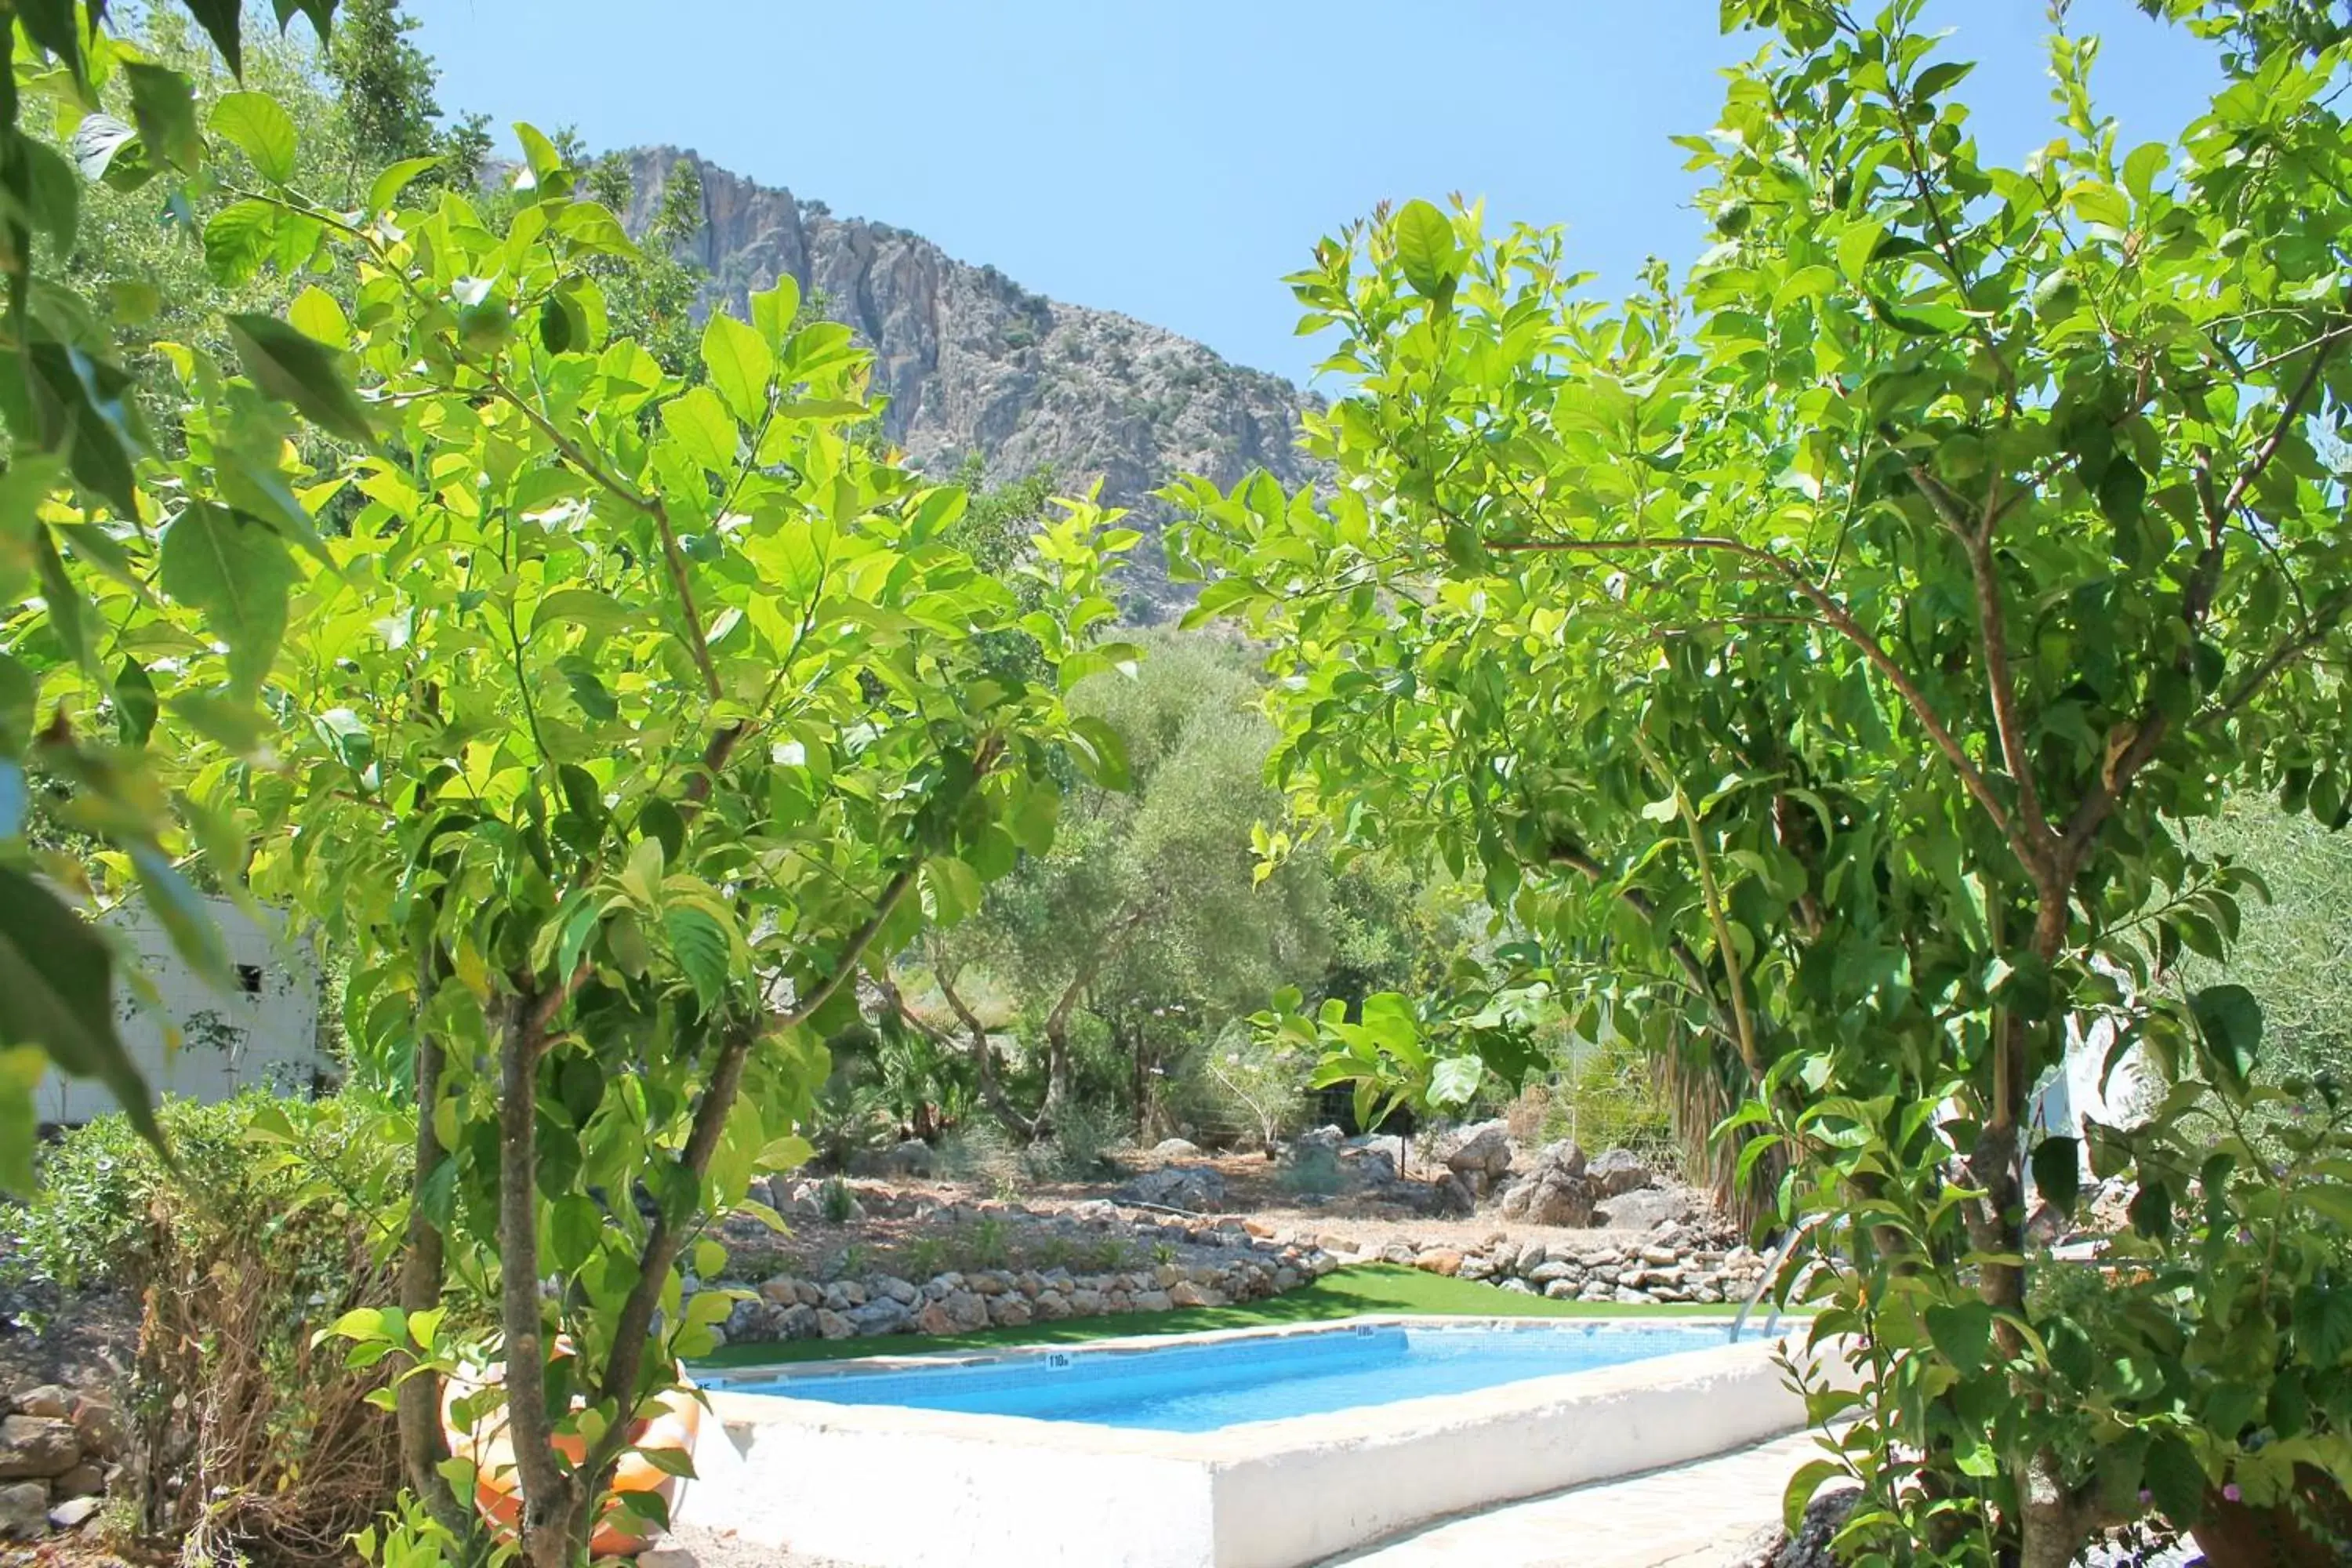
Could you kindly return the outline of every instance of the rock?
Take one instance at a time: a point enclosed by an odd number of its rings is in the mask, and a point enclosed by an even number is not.
[[[71,1417],[80,1439],[84,1454],[102,1461],[111,1461],[121,1456],[124,1434],[120,1412],[110,1399],[102,1394],[86,1394],[77,1401]]]
[[[101,1466],[87,1461],[56,1479],[52,1486],[53,1494],[60,1498],[70,1499],[100,1494],[106,1490],[106,1475]]]
[[[1860,1500],[1859,1489],[1844,1488],[1817,1493],[1808,1504],[1794,1537],[1785,1536],[1769,1560],[1770,1568],[1837,1568],[1837,1560],[1829,1544]]]
[[[24,1391],[16,1395],[12,1405],[16,1414],[49,1418],[68,1418],[70,1415],[74,1397],[68,1390],[57,1384],[43,1384]]]
[[[1302,1151],[1322,1151],[1336,1160],[1346,1141],[1346,1136],[1337,1125],[1327,1125],[1300,1134],[1291,1142],[1290,1149],[1295,1158]]]
[[[1067,1298],[1058,1291],[1048,1289],[1040,1293],[1032,1305],[1036,1321],[1052,1321],[1066,1320],[1073,1316],[1073,1310]]]
[[[1195,1160],[1201,1157],[1202,1152],[1198,1146],[1188,1140],[1179,1137],[1171,1137],[1154,1145],[1150,1152],[1151,1156],[1163,1162]]]
[[[1171,1293],[1166,1289],[1150,1289],[1133,1292],[1131,1296],[1132,1310],[1140,1312],[1156,1312],[1171,1310],[1172,1307]]]
[[[854,1337],[856,1331],[855,1325],[845,1316],[829,1308],[816,1310],[815,1323],[819,1336],[829,1341],[839,1340]]]
[[[1572,1139],[1558,1141],[1538,1151],[1533,1168],[1538,1173],[1548,1170],[1557,1170],[1568,1175],[1584,1175],[1587,1171],[1588,1162],[1586,1154]]]
[[[920,1291],[908,1281],[890,1276],[873,1276],[866,1282],[869,1297],[885,1297],[902,1305],[912,1306],[920,1297]]]
[[[1615,1288],[1614,1300],[1623,1304],[1648,1304],[1653,1300],[1644,1290],[1621,1284]]]
[[[1558,1168],[1546,1168],[1513,1184],[1503,1195],[1501,1211],[1505,1217],[1533,1225],[1555,1226],[1582,1226],[1593,1222],[1595,1194],[1591,1181],[1583,1175]]]
[[[1229,1299],[1225,1292],[1214,1287],[1202,1285],[1190,1280],[1182,1280],[1171,1289],[1168,1294],[1171,1305],[1176,1308],[1211,1308],[1227,1306]]]
[[[1491,1177],[1504,1174],[1509,1171],[1515,1152],[1505,1122],[1497,1120],[1476,1123],[1461,1130],[1449,1140],[1441,1155],[1447,1167],[1457,1173]]]
[[[103,1507],[103,1498],[90,1493],[81,1493],[71,1497],[48,1511],[47,1521],[53,1528],[62,1531],[76,1529],[100,1511]]]
[[[869,1336],[900,1332],[908,1329],[914,1315],[905,1304],[887,1296],[854,1310],[846,1315],[859,1335]]]
[[[1434,1274],[1449,1277],[1460,1274],[1465,1257],[1460,1252],[1444,1248],[1433,1248],[1421,1253],[1414,1261],[1417,1268]]]
[[[1547,1288],[1555,1283],[1574,1280],[1580,1281],[1582,1271],[1571,1263],[1547,1261],[1525,1276],[1530,1283]]]
[[[21,1540],[34,1539],[46,1532],[48,1523],[49,1499],[47,1485],[37,1479],[0,1485],[0,1536]]]
[[[1070,1315],[1082,1318],[1101,1315],[1105,1309],[1105,1293],[1095,1289],[1082,1287],[1070,1292],[1067,1300]]]
[[[798,1282],[788,1276],[778,1276],[762,1282],[758,1289],[758,1294],[764,1300],[776,1305],[788,1307],[798,1301]]]
[[[804,1340],[819,1336],[818,1309],[804,1303],[796,1303],[792,1306],[780,1309],[773,1321],[778,1337],[788,1340]]]
[[[1349,1189],[1358,1191],[1386,1186],[1398,1182],[1399,1173],[1393,1154],[1384,1147],[1349,1149],[1340,1157],[1339,1169],[1343,1183]]]
[[[1171,1164],[1140,1173],[1119,1188],[1116,1195],[1122,1201],[1152,1205],[1195,1213],[1213,1213],[1222,1206],[1225,1191],[1223,1176],[1212,1166]]]
[[[60,1417],[13,1415],[0,1420],[0,1479],[50,1479],[69,1471],[82,1461],[79,1434],[70,1420]]]
[[[1591,1162],[1587,1172],[1604,1198],[1654,1185],[1654,1177],[1646,1164],[1629,1149],[1615,1148],[1604,1152]]]
[[[1678,1222],[1691,1217],[1696,1211],[1696,1203],[1690,1193],[1651,1188],[1628,1192],[1607,1200],[1593,1212],[1592,1223],[1607,1228],[1648,1230],[1663,1223]]]
[[[990,1298],[988,1307],[990,1321],[994,1327],[1006,1328],[1024,1326],[1033,1320],[1033,1310],[1027,1300],[1014,1293]]]
[[[946,1336],[957,1333],[959,1330],[940,1303],[934,1301],[923,1307],[913,1319],[913,1327],[918,1333],[934,1336]]]
[[[720,1326],[730,1343],[758,1342],[776,1338],[772,1325],[779,1309],[770,1302],[755,1298],[736,1300]]]
[[[1551,1281],[1544,1286],[1543,1293],[1547,1298],[1554,1300],[1570,1300],[1578,1299],[1581,1287],[1574,1281],[1562,1279]]]
[[[1381,1247],[1379,1253],[1379,1261],[1389,1265],[1410,1266],[1415,1263],[1419,1250],[1411,1241],[1401,1238],[1390,1241]]]
[[[971,1332],[988,1327],[990,1321],[990,1313],[986,1298],[971,1290],[959,1290],[950,1294],[940,1302],[954,1332]]]
[[[885,1168],[891,1174],[927,1178],[933,1174],[935,1167],[935,1153],[929,1145],[919,1139],[908,1139],[895,1145],[885,1157]]]

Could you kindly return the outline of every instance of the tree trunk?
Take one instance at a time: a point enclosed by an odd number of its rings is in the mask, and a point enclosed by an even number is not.
[[[1038,1131],[1037,1120],[1021,1114],[1003,1088],[998,1058],[984,1025],[956,991],[951,978],[935,963],[933,973],[942,995],[966,1032],[982,1100],[1006,1131],[1025,1142],[1034,1140]],[[929,1030],[929,1026],[911,1012],[895,986],[889,988],[889,996],[901,1016],[917,1027]]]
[[[527,988],[509,1001],[499,1037],[500,1063],[499,1237],[507,1419],[521,1499],[520,1535],[523,1557],[533,1568],[573,1568],[572,1533],[580,1500],[574,1477],[557,1464],[544,1378],[547,1358],[540,1290],[540,1256],[536,1206],[536,1078],[543,1030],[537,991]]]
[[[435,1113],[445,1061],[444,1047],[425,1018],[438,983],[436,945],[420,960],[415,1027],[415,1094],[417,1115],[411,1198],[399,1283],[399,1303],[404,1314],[413,1317],[439,1306],[445,1274],[444,1240],[438,1226],[425,1213],[425,1186],[446,1156],[435,1127]],[[438,1468],[449,1457],[440,1415],[441,1381],[436,1373],[420,1370],[405,1377],[397,1386],[395,1409],[403,1468],[407,1484],[438,1524],[464,1541],[478,1522],[469,1501],[460,1500]]]
[[[1090,964],[1066,988],[1046,1018],[1045,1028],[1047,1049],[1047,1083],[1044,1105],[1035,1126],[1040,1136],[1057,1129],[1067,1109],[1072,1091],[1072,1055],[1069,1040],[1070,1016],[1093,975],[1095,966]]]

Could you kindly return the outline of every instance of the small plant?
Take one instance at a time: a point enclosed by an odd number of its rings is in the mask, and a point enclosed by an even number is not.
[[[926,1236],[919,1237],[908,1245],[902,1256],[902,1263],[911,1279],[928,1279],[944,1271],[948,1258],[947,1246],[937,1237]]]
[[[971,1226],[965,1237],[965,1252],[971,1267],[981,1269],[1002,1268],[1010,1261],[1009,1227],[1000,1216],[983,1215]]]
[[[866,1272],[870,1258],[869,1250],[864,1244],[853,1243],[844,1247],[834,1258],[825,1277],[835,1280],[851,1279]]]
[[[845,1225],[857,1215],[857,1205],[855,1194],[846,1182],[837,1175],[826,1180],[819,1189],[820,1212],[827,1223],[837,1226]]]
[[[1150,1250],[1151,1260],[1157,1266],[1171,1265],[1176,1261],[1177,1254],[1175,1247],[1167,1241],[1155,1242]]]
[[[1037,1266],[1044,1268],[1066,1268],[1074,1256],[1074,1247],[1067,1238],[1056,1236],[1049,1238],[1036,1250],[1035,1258]]]
[[[1087,1260],[1094,1272],[1122,1272],[1130,1265],[1130,1250],[1127,1242],[1118,1237],[1111,1237],[1096,1244],[1089,1253]]]

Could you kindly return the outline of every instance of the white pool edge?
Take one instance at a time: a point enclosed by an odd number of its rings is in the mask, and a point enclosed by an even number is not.
[[[1771,1356],[1777,1342],[1755,1340],[1491,1388],[1184,1435],[1015,1417],[860,1405],[719,1389],[709,1394],[713,1414],[736,1440],[705,1444],[678,1517],[743,1539],[879,1568],[1297,1568],[1449,1514],[1717,1455],[1801,1427],[1806,1412]],[[1291,1326],[1090,1342],[1087,1355],[1383,1326],[1615,1331],[1708,1324],[1707,1317],[1601,1321],[1377,1316]],[[973,1355],[862,1357],[854,1370],[872,1371],[957,1362],[1013,1363],[1074,1348],[1036,1345]],[[838,1363],[730,1371],[791,1381],[844,1374]]]

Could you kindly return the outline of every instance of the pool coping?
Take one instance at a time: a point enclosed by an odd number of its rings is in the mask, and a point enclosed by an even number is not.
[[[893,1405],[859,1405],[709,1386],[703,1394],[712,1413],[731,1434],[782,1423],[811,1431],[927,1436],[1089,1454],[1117,1454],[1214,1466],[1241,1464],[1308,1447],[1390,1439],[1402,1433],[1547,1412],[1567,1403],[1608,1399],[1685,1379],[1705,1380],[1748,1373],[1780,1348],[1801,1354],[1801,1347],[1784,1332],[1451,1394],[1428,1394],[1328,1412],[1242,1423],[1202,1433],[1176,1433],[1037,1417],[939,1411]],[[1455,1314],[1368,1314],[1307,1323],[1111,1338],[1071,1345],[1034,1344],[984,1351],[879,1355],[823,1363],[730,1367],[727,1382],[810,1380],[952,1366],[1016,1364],[1055,1354],[1128,1354],[1223,1342],[1350,1333],[1360,1328],[1467,1328],[1536,1332],[1567,1330],[1602,1333],[1731,1323],[1729,1314],[1653,1319],[1591,1319]]]

